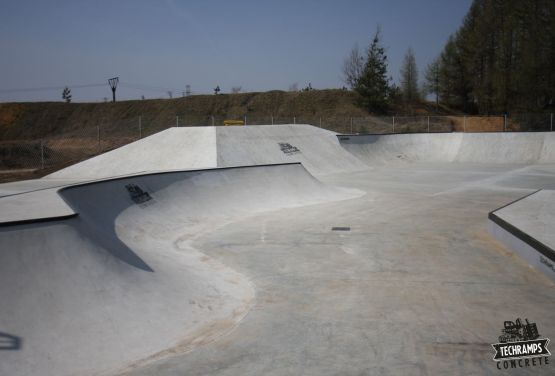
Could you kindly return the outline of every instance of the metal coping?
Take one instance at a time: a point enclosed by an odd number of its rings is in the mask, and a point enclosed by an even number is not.
[[[539,131],[481,131],[475,132],[465,131],[442,131],[420,132],[392,133],[343,133],[345,134],[339,133],[336,134],[337,137],[342,137],[373,136],[378,136],[401,135],[430,134],[486,134],[496,133],[503,134],[509,133],[513,134],[534,133],[534,134],[541,133],[554,133],[551,131],[537,130]]]
[[[4,222],[0,222],[0,228],[7,227],[22,225],[39,223],[60,221],[76,217],[78,216],[78,213],[73,213],[73,214],[51,217],[46,217],[31,219],[12,221]]]
[[[111,178],[107,178],[83,182],[60,187],[56,190],[55,194],[65,190],[106,182],[128,179],[145,176],[169,174],[176,174],[188,172],[196,172],[224,170],[246,168],[267,167],[291,165],[303,165],[299,162],[292,162],[288,163],[269,164],[259,165],[253,165],[209,168],[189,170],[191,169],[182,170],[160,171],[156,172],[133,174],[115,177]],[[0,228],[28,224],[39,223],[53,221],[59,221],[72,218],[78,216],[78,213],[61,216],[47,217],[14,221],[0,222]],[[66,201],[64,197],[60,195],[63,201],[73,210],[71,204]],[[56,188],[55,186],[51,188],[38,189],[40,190],[44,190]],[[20,193],[22,194],[33,192],[34,191]]]
[[[533,248],[546,257],[555,263],[555,250],[544,244],[521,230],[520,229],[504,220],[495,214],[496,212],[513,204],[524,199],[541,191],[542,189],[536,191],[526,195],[503,206],[496,209],[488,214],[488,219],[496,224],[509,233]]]

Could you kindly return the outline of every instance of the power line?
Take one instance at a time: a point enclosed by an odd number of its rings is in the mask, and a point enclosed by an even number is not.
[[[107,86],[106,83],[93,83],[89,84],[68,85],[58,86],[41,87],[27,88],[22,88],[0,89],[0,93],[6,94],[13,93],[33,92],[48,91],[61,91],[67,87],[71,89],[89,88],[96,87],[103,87]],[[182,92],[184,88],[174,88],[158,86],[149,85],[137,83],[119,82],[119,86],[130,89],[142,91],[148,91],[163,92],[165,93],[170,91],[175,92]]]
[[[163,87],[157,86],[153,86],[141,84],[128,83],[124,82],[120,82],[120,86],[138,90],[156,91],[158,92],[177,91],[175,92],[181,91],[184,89],[174,88]]]
[[[107,86],[104,82],[103,84],[98,83],[99,84],[90,84],[70,85],[47,87],[26,88],[0,89],[0,93],[5,93],[28,92],[47,91],[58,90],[62,90],[66,87],[71,89],[76,88],[83,88],[96,87]]]

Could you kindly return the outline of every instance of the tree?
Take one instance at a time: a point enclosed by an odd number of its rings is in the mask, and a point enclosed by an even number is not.
[[[231,88],[231,92],[234,94],[240,93],[242,89],[242,86],[234,86]]]
[[[296,82],[290,85],[289,86],[288,91],[293,92],[297,92],[298,90],[298,83]]]
[[[65,87],[63,90],[62,94],[62,98],[66,103],[70,103],[72,98],[71,91],[68,87]]]
[[[409,103],[415,102],[419,100],[418,83],[418,73],[417,69],[416,60],[413,50],[409,47],[405,55],[403,65],[400,72],[401,74],[401,89],[403,96],[404,100]]]
[[[441,54],[440,75],[440,96],[442,101],[451,106],[467,111],[477,110],[481,113],[497,113],[511,111],[535,111],[553,108],[555,97],[555,71],[552,66],[555,58],[555,0],[518,1],[514,0],[474,0],[459,30],[450,37]]]
[[[390,95],[389,80],[387,74],[387,57],[385,53],[385,49],[380,42],[380,29],[378,28],[368,49],[366,61],[361,75],[356,84],[355,89],[360,95],[362,99],[362,104],[371,111],[385,112],[389,104],[389,93]]]
[[[431,94],[435,95],[436,108],[439,104],[440,80],[440,60],[441,59],[437,58],[429,64],[426,68],[425,73],[425,79],[423,87],[423,91],[427,94]]]
[[[215,89],[214,87],[214,93],[215,95],[219,94],[219,93],[221,90],[218,84]]]
[[[352,89],[356,88],[357,83],[362,75],[363,70],[365,65],[365,61],[364,57],[359,49],[358,45],[355,44],[347,58],[345,58],[342,69],[343,81]]]

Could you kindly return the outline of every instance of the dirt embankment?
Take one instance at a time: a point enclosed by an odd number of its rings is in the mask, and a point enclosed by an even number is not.
[[[212,116],[220,120],[224,118],[238,118],[267,119],[268,123],[272,117],[291,120],[317,116],[325,118],[355,116],[366,116],[367,112],[357,105],[357,93],[341,90],[317,90],[308,92],[292,92],[274,91],[259,93],[225,94],[217,95],[202,95],[173,99],[124,101],[113,103],[73,103],[69,104],[58,102],[24,103],[0,103],[0,141],[7,140],[37,139],[75,132],[81,132],[85,129],[95,130],[99,126],[113,134],[120,129],[127,129],[132,126],[137,126],[137,120],[140,115],[144,127],[156,125],[163,127],[175,124],[177,115],[181,125],[206,125],[207,119],[210,124]]]

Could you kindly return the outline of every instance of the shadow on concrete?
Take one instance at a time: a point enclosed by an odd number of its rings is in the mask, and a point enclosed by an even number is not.
[[[0,332],[0,351],[5,350],[21,350],[22,340],[20,337],[9,334],[8,333]]]

